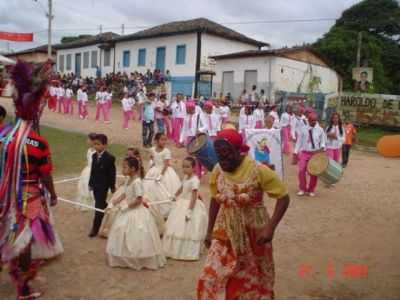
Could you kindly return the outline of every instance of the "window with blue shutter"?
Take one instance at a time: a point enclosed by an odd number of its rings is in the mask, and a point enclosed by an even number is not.
[[[131,51],[127,50],[123,52],[123,67],[129,67],[130,65],[130,52]]]
[[[146,64],[146,49],[139,49],[138,56],[138,66],[145,66]]]
[[[177,46],[176,55],[176,64],[180,65],[185,64],[186,60],[186,45],[179,45]]]

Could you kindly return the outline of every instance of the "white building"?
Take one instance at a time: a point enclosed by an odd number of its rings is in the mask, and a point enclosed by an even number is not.
[[[119,35],[111,32],[101,34],[80,39],[73,42],[57,45],[57,71],[62,74],[73,73],[84,78],[87,77],[96,77],[97,70],[101,71],[101,75],[114,71],[114,44],[113,39]]]
[[[302,93],[322,93],[327,94],[337,92],[339,89],[341,78],[337,72],[331,68],[327,62],[312,50],[304,47],[299,47],[295,48],[286,48],[274,50],[264,50],[246,51],[216,56],[212,57],[216,60],[216,75],[213,82],[215,92],[225,94],[230,93],[234,100],[238,99],[244,89],[249,93],[254,85],[256,85],[258,93],[263,89],[267,98],[274,102],[277,94],[281,92]]]
[[[259,49],[267,44],[250,38],[226,27],[204,18],[174,22],[161,25],[132,34],[114,37],[108,43],[103,41],[86,45],[76,44],[80,47],[67,44],[63,49],[58,51],[58,69],[61,73],[74,71],[79,69],[74,58],[79,53],[90,53],[90,60],[87,54],[82,61],[90,63],[82,66],[81,76],[96,76],[96,65],[100,66],[102,75],[111,72],[124,72],[128,73],[138,71],[143,73],[149,70],[159,69],[164,72],[169,69],[172,79],[172,93],[182,92],[186,95],[201,95],[210,96],[212,87],[211,82],[214,66],[209,59],[210,56],[219,55],[235,52]],[[106,60],[106,51],[98,48],[105,43],[108,48],[107,56],[112,58]]]

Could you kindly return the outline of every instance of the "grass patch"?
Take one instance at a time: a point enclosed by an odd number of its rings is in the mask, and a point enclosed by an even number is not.
[[[68,132],[44,126],[41,126],[41,134],[48,140],[54,165],[54,175],[59,176],[67,174],[77,174],[86,166],[87,160],[86,162],[87,145],[86,141],[87,139],[86,135],[77,133]],[[117,158],[119,164],[119,159],[125,155],[126,151],[126,147],[118,144],[110,144],[108,151],[111,153]]]
[[[86,165],[87,142],[87,136],[83,134],[70,132],[45,126],[41,126],[41,135],[45,137],[48,140],[54,166],[53,176],[57,177],[66,176],[74,174],[75,175],[79,174]],[[119,144],[111,144],[107,150],[116,157],[117,161],[117,168],[126,152],[126,147]],[[7,122],[12,122],[11,117],[7,117]]]
[[[389,135],[400,134],[400,130],[396,132],[397,131],[382,129],[384,128],[370,127],[359,127],[357,130],[357,144],[368,146],[373,146],[375,147],[377,143],[380,138],[386,135]]]

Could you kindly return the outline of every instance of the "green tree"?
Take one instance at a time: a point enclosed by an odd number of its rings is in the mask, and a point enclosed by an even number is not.
[[[73,42],[80,39],[91,37],[93,35],[79,35],[77,36],[66,36],[61,38],[61,43],[63,44]]]
[[[356,66],[357,39],[359,31],[363,33],[363,40],[361,52],[361,61],[363,66],[367,66],[374,69],[374,77],[373,92],[382,93],[400,94],[400,6],[395,0],[365,0],[344,11],[341,17],[327,34],[326,34],[313,45],[314,49],[327,58],[332,64],[335,69],[343,75],[344,85],[344,90],[351,90],[353,85],[352,74],[352,69]]]

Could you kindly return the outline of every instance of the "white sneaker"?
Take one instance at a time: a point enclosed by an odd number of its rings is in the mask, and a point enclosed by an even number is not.
[[[299,196],[303,196],[306,194],[304,193],[306,192],[300,191],[296,194]]]
[[[309,194],[310,197],[315,197],[315,193],[311,192]]]

